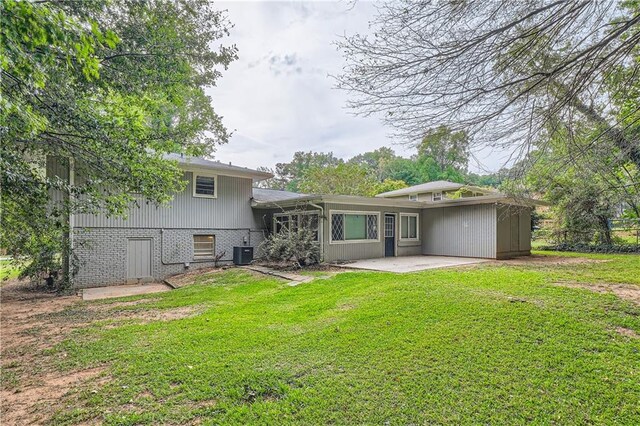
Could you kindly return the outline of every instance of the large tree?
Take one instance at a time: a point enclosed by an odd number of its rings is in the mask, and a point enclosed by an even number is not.
[[[2,232],[0,244],[17,258],[28,257],[36,263],[42,253],[51,253],[61,248],[62,235],[67,231],[65,218],[69,213],[105,211],[109,214],[125,214],[132,201],[141,200],[159,203],[168,202],[173,192],[184,187],[177,164],[163,160],[163,153],[176,152],[198,155],[210,155],[216,144],[227,142],[228,134],[203,88],[215,84],[221,73],[236,56],[236,46],[214,46],[227,33],[230,26],[224,15],[205,0],[160,0],[113,2],[106,0],[75,2],[42,1],[36,2],[4,0],[0,12],[1,59],[0,166],[2,170]],[[47,158],[56,157],[74,165],[79,178],[74,182],[49,177],[44,172]],[[51,190],[60,190],[67,195],[62,204],[45,211]]]
[[[640,141],[638,129],[638,92],[632,87],[638,83],[640,32],[640,3],[636,0],[613,1],[551,0],[509,2],[484,0],[419,2],[406,0],[382,4],[372,24],[372,36],[354,35],[339,42],[347,62],[345,72],[338,77],[338,86],[351,92],[350,106],[363,115],[379,114],[405,140],[415,143],[422,138],[426,129],[446,126],[453,131],[466,131],[477,145],[508,148],[521,157],[533,149],[544,150],[559,130],[585,119],[599,128],[590,142],[612,152],[621,159],[640,167]],[[571,160],[579,167],[588,168],[578,151]]]

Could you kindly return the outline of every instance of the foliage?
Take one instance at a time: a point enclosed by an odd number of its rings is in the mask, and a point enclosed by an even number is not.
[[[305,152],[300,151],[295,153],[291,162],[287,163],[277,163],[275,171],[275,177],[277,182],[282,182],[278,184],[284,187],[280,189],[285,189],[289,191],[298,192],[302,191],[300,185],[302,180],[309,170],[319,168],[336,166],[343,163],[343,160],[335,157],[332,152],[327,153]]]
[[[182,173],[175,163],[164,160],[163,153],[180,152],[196,155],[210,154],[216,144],[227,142],[228,135],[203,88],[215,84],[221,72],[236,56],[235,46],[212,49],[213,43],[228,34],[229,25],[224,14],[216,10],[205,0],[125,2],[96,1],[90,2],[32,2],[8,0],[1,3],[0,36],[4,43],[0,62],[2,95],[0,113],[0,167],[2,171],[3,205],[1,245],[18,259],[28,255],[37,266],[40,254],[64,250],[61,239],[67,230],[66,217],[73,212],[105,212],[110,215],[125,215],[130,204],[138,201],[134,193],[144,202],[166,203],[173,192],[183,188]],[[77,178],[75,183],[45,174],[48,159],[53,157],[74,160]],[[43,208],[53,190],[66,194],[60,204],[45,212]]]
[[[640,245],[634,244],[597,244],[575,243],[563,243],[555,245],[547,245],[538,247],[539,250],[559,251],[564,252],[595,253],[640,253]]]
[[[306,226],[301,226],[294,229],[284,228],[279,232],[270,234],[261,245],[261,249],[268,260],[272,261],[283,262],[298,268],[305,266],[319,263],[321,260],[320,247],[319,243],[315,240],[315,231]]]
[[[348,164],[355,164],[366,168],[378,181],[382,182],[389,178],[388,173],[388,168],[391,163],[398,158],[393,150],[387,147],[382,147],[372,151],[357,155],[348,160]]]
[[[463,132],[453,132],[444,126],[426,132],[423,140],[416,148],[416,153],[409,158],[398,156],[392,149],[384,147],[357,155],[346,161],[336,157],[332,153],[296,152],[290,163],[278,163],[275,170],[264,167],[259,169],[275,174],[273,178],[261,183],[261,187],[299,192],[371,196],[386,191],[437,180],[445,180],[464,183],[472,179],[466,175],[469,157],[469,137]],[[474,179],[482,178],[475,174]]]
[[[383,181],[376,184],[375,189],[371,192],[375,195],[404,188],[408,187],[407,183],[402,180],[396,180],[387,178]]]
[[[463,131],[454,132],[445,126],[440,126],[434,129],[430,129],[425,135],[417,148],[418,152],[418,157],[423,157],[432,158],[441,170],[455,170],[461,173],[465,173],[468,169],[470,140],[467,134]]]
[[[300,181],[299,186],[300,190],[304,193],[317,194],[327,194],[348,195],[371,196],[375,195],[376,187],[376,182],[370,175],[365,168],[354,164],[341,163],[335,166],[313,167],[308,170]]]
[[[639,307],[612,294],[558,286],[561,281],[584,284],[623,283],[628,287],[640,285],[640,263],[637,255],[578,255],[595,261],[561,264],[558,255],[570,261],[572,256],[555,252],[548,263],[540,252],[539,262],[457,269],[443,269],[407,274],[348,272],[294,287],[285,286],[282,281],[237,270],[192,276],[193,284],[174,291],[136,298],[137,304],[123,307],[122,300],[106,300],[99,305],[109,312],[114,326],[106,327],[99,321],[68,334],[66,340],[50,350],[34,353],[35,366],[50,365],[57,373],[81,371],[94,366],[106,366],[105,379],[92,383],[99,397],[91,392],[62,395],[51,423],[77,424],[99,421],[109,424],[182,424],[199,421],[216,424],[323,424],[348,422],[358,424],[523,424],[532,422],[567,424],[637,424],[640,389],[636,380],[640,340],[618,334],[617,328],[640,332]],[[39,317],[40,322],[70,321],[74,312],[86,319],[97,306],[83,303],[54,316]],[[132,323],[131,316],[191,309],[188,317],[175,321],[149,319]],[[119,322],[117,312],[125,309],[129,316]]]

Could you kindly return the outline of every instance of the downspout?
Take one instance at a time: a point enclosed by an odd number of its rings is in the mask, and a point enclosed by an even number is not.
[[[322,222],[322,227],[318,231],[320,239],[320,252],[321,262],[324,262],[324,234],[324,222]],[[320,225],[320,219],[324,220],[324,208],[319,205],[310,202],[309,205],[313,207],[318,208],[321,212],[320,216],[319,217],[319,227]]]

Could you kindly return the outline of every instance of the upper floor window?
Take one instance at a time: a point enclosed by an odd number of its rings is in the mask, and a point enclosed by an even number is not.
[[[193,196],[198,197],[217,198],[217,177],[212,175],[204,175],[193,173]]]
[[[400,239],[414,240],[418,240],[418,214],[408,214],[400,213]]]
[[[411,194],[413,195],[409,195],[409,200],[412,201],[418,201],[418,195],[416,194]]]
[[[432,201],[438,201],[442,200],[442,192],[433,192],[432,195]]]

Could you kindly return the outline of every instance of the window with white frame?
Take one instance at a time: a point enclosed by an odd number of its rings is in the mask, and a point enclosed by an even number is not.
[[[406,214],[400,213],[400,239],[411,240],[418,240],[418,232],[419,234],[418,225],[418,214]]]
[[[194,235],[193,237],[194,259],[211,258],[215,256],[215,235]]]
[[[378,232],[379,214],[375,213],[374,214],[363,212],[331,212],[331,242],[338,242],[375,241],[379,240]]]
[[[193,175],[193,197],[217,198],[217,177],[213,175],[203,175],[195,173]]]
[[[433,192],[432,195],[432,201],[438,201],[442,200],[442,192]]]
[[[314,212],[297,212],[293,213],[279,213],[274,215],[274,233],[280,233],[286,230],[296,232],[301,226],[312,230],[314,234],[314,240],[319,242],[319,214]]]
[[[411,194],[413,195],[409,195],[409,200],[412,201],[418,201],[418,195],[416,194]]]

